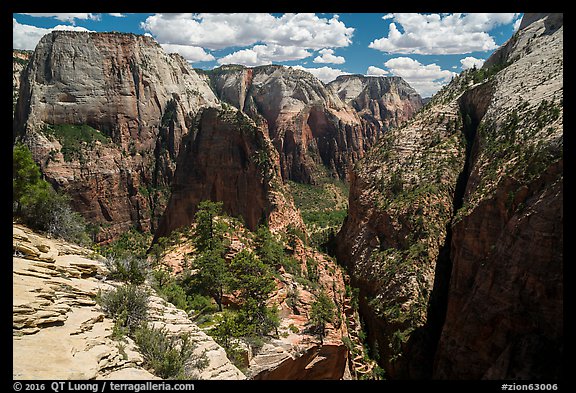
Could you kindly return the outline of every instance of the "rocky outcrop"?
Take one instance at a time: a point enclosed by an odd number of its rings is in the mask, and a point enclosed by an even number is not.
[[[300,264],[302,271],[311,277],[311,262],[317,270],[317,289],[305,284],[293,275],[282,271],[282,280],[278,281],[278,289],[269,300],[270,304],[275,304],[279,307],[281,320],[279,330],[282,334],[279,339],[270,340],[249,362],[248,375],[254,380],[331,380],[350,379],[349,349],[342,339],[350,336],[349,324],[342,312],[346,297],[343,272],[336,263],[325,255],[297,242],[293,255]],[[324,291],[336,305],[333,322],[326,324],[325,336],[321,339],[310,330],[312,305],[320,291]],[[298,294],[290,300],[290,292]]]
[[[227,357],[225,350],[221,347],[208,335],[196,325],[190,321],[186,312],[177,308],[160,297],[153,295],[148,299],[149,315],[149,324],[156,329],[162,329],[169,334],[181,335],[182,334],[189,334],[191,339],[195,346],[193,356],[199,357],[204,356],[208,363],[206,367],[200,370],[193,369],[191,365],[186,366],[188,374],[200,380],[243,380],[247,378],[237,367],[233,365]]]
[[[510,64],[496,75],[490,104],[479,124],[475,142],[476,149],[461,211],[453,229],[451,252],[453,265],[446,318],[435,361],[434,377],[450,379],[537,379],[560,378],[562,374],[563,330],[563,47],[562,14],[525,14],[520,30],[487,62],[489,68],[499,64]]]
[[[275,232],[289,225],[302,229],[304,225],[290,195],[285,189],[280,176],[278,156],[262,127],[234,108],[229,107],[225,109],[206,109],[198,117],[197,121],[184,141],[184,146],[178,159],[170,198],[155,237],[167,236],[174,229],[188,225],[194,222],[197,205],[204,200],[222,201],[224,212],[236,217],[240,217],[250,230],[256,230],[260,224],[267,224]]]
[[[563,235],[563,153],[562,15],[525,15],[521,29],[478,70],[465,71],[437,94],[406,126],[387,132],[356,166],[352,176],[348,216],[338,236],[338,259],[347,265],[353,282],[360,287],[360,310],[366,322],[370,344],[379,349],[381,362],[390,378],[487,379],[539,379],[560,378],[563,346],[562,285]]]
[[[41,39],[22,74],[14,117],[14,136],[29,146],[46,179],[57,189],[71,195],[73,208],[96,227],[95,241],[108,242],[130,228],[166,234],[173,228],[189,222],[198,198],[224,200],[228,213],[242,216],[251,228],[266,220],[279,227],[287,217],[298,226],[302,222],[277,186],[261,190],[262,179],[249,180],[256,172],[243,173],[244,184],[238,182],[239,173],[222,171],[212,179],[200,175],[193,179],[183,179],[193,163],[183,164],[178,179],[174,179],[177,163],[181,156],[184,136],[192,134],[189,149],[220,142],[206,139],[207,130],[195,136],[199,113],[205,108],[221,108],[220,99],[234,106],[250,117],[276,150],[280,177],[278,184],[289,179],[307,183],[315,183],[330,176],[346,179],[349,166],[360,158],[384,130],[411,114],[417,100],[406,84],[396,79],[371,80],[362,97],[351,98],[350,79],[334,91],[307,72],[281,66],[244,67],[226,66],[207,72],[195,72],[181,56],[166,54],[152,38],[130,34],[54,31]],[[227,146],[241,155],[233,155],[237,162],[219,163],[244,170],[258,147],[247,147],[252,141],[235,139]],[[377,113],[358,115],[352,106],[341,99],[339,95],[357,102],[371,100],[370,109],[379,108]],[[255,203],[245,203],[240,196],[248,189],[257,189]],[[196,193],[179,202],[181,186],[197,189]],[[195,165],[195,173],[217,168],[215,162]],[[170,197],[178,207],[171,213],[164,213]],[[217,126],[230,131],[237,123],[225,124],[222,117]],[[207,128],[210,116],[206,114],[202,124]],[[173,179],[176,195],[170,196]],[[209,147],[215,153],[221,146]],[[181,217],[177,217],[184,209],[188,211]]]
[[[357,75],[341,75],[326,86],[335,93],[346,103],[353,107],[364,122],[377,125],[383,130],[399,126],[414,115],[423,105],[422,97],[400,77],[381,77]]]
[[[74,208],[90,221],[102,226],[96,240],[103,241],[113,238],[130,227],[146,230],[155,229],[156,222],[162,214],[183,135],[187,133],[189,123],[201,107],[218,106],[218,102],[205,80],[196,74],[181,56],[166,54],[152,38],[130,34],[55,31],[41,38],[22,76],[19,97],[15,112],[14,133],[18,138],[28,144],[47,179],[56,187],[72,196]]]
[[[134,342],[127,336],[121,342],[112,338],[114,321],[106,315],[95,300],[99,292],[108,290],[119,284],[106,279],[107,270],[102,262],[94,258],[90,250],[39,235],[20,225],[13,225],[13,378],[18,379],[84,380],[93,379],[149,380],[158,378],[143,368],[143,358]],[[152,294],[149,298],[149,319],[153,325],[176,334],[189,332],[196,345],[195,354],[205,353],[209,365],[196,376],[200,379],[245,379],[244,375],[227,359],[225,351],[188,319],[186,313]],[[41,362],[37,356],[42,353]]]
[[[252,68],[247,68],[240,66],[223,66],[207,73],[216,94],[220,99],[238,108],[254,120],[263,119],[268,128],[268,134],[279,154],[282,178],[305,183],[316,183],[320,177],[328,175],[345,179],[350,165],[357,161],[389,125],[412,114],[406,107],[411,107],[417,100],[412,94],[404,95],[408,88],[400,87],[399,92],[388,96],[384,93],[375,99],[383,104],[378,117],[359,117],[355,110],[339,96],[338,84],[332,89],[307,72],[282,66],[263,66]],[[368,94],[377,92],[369,89]]]

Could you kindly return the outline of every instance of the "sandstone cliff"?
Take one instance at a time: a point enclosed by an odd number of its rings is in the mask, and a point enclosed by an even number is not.
[[[18,50],[13,50],[13,116],[19,94],[20,84],[20,77],[22,72],[28,63],[30,57],[32,52],[28,51]]]
[[[57,188],[65,191],[73,197],[74,208],[83,214],[88,220],[102,226],[96,240],[102,241],[112,238],[132,226],[145,230],[153,229],[163,210],[183,135],[187,132],[189,122],[201,107],[218,106],[218,101],[204,79],[198,76],[181,56],[166,54],[152,38],[130,34],[56,31],[43,37],[38,44],[22,77],[14,123],[14,135],[28,144],[47,179]]]
[[[360,78],[364,89],[360,97],[351,95],[354,78],[343,80],[332,90],[307,72],[281,66],[245,67],[227,66],[208,72],[196,73],[179,55],[167,55],[152,38],[130,34],[55,31],[42,38],[20,78],[15,75],[15,86],[19,85],[13,128],[14,137],[26,143],[30,148],[43,173],[55,188],[72,196],[73,207],[97,228],[94,238],[98,242],[110,241],[129,228],[155,232],[159,227],[162,236],[175,227],[189,222],[194,206],[183,207],[178,186],[196,189],[196,195],[186,197],[193,206],[201,198],[227,199],[224,207],[232,214],[242,216],[252,229],[264,219],[281,228],[291,221],[302,228],[301,220],[283,191],[281,183],[289,179],[310,184],[329,177],[346,178],[349,166],[360,158],[384,130],[410,115],[418,106],[418,97],[401,80]],[[183,139],[190,134],[189,147],[208,146],[219,131],[206,129],[196,138],[193,131],[204,108],[221,108],[220,99],[235,106],[254,121],[262,134],[257,137],[269,139],[276,152],[270,151],[272,173],[279,167],[279,175],[274,187],[261,179],[249,179],[258,171],[243,174],[245,188],[238,182],[239,172],[218,171],[211,180],[207,177],[185,178],[193,164],[184,159],[187,153],[182,153]],[[246,164],[264,157],[264,150],[245,138],[228,141],[228,150],[237,149],[236,162],[221,156],[214,156],[227,161],[228,168],[247,169]],[[196,158],[195,173],[218,167],[216,162],[202,163]],[[363,109],[360,117],[352,106],[351,101],[368,103],[371,109]],[[254,205],[242,200],[247,189],[256,190]],[[182,161],[174,196],[170,196],[178,160]],[[221,117],[217,126],[230,131],[237,123],[227,124]],[[165,213],[169,198],[180,207]],[[223,146],[210,148],[214,153]]]
[[[348,215],[337,238],[337,257],[347,266],[353,285],[360,288],[360,312],[366,323],[369,343],[378,351],[387,375],[392,378],[417,378],[422,376],[409,370],[410,362],[407,355],[410,338],[417,337],[427,322],[427,308],[433,291],[435,271],[444,249],[448,226],[452,217],[454,196],[459,176],[464,166],[466,157],[466,142],[462,130],[462,120],[457,99],[461,93],[459,83],[454,83],[436,97],[436,103],[422,108],[405,127],[389,130],[354,168],[351,178]],[[414,347],[424,351],[426,343]]]
[[[287,192],[281,179],[278,156],[261,125],[255,123],[240,111],[228,106],[223,109],[207,109],[202,112],[184,140],[184,146],[177,161],[176,171],[171,187],[171,195],[161,222],[155,234],[155,238],[166,236],[174,229],[193,223],[198,203],[204,200],[222,201],[224,209],[230,215],[240,217],[250,230],[256,230],[259,225],[266,224],[274,231],[285,229],[289,224],[303,230],[304,225],[291,197]]]
[[[453,266],[448,297],[446,319],[435,360],[434,377],[439,378],[532,379],[559,378],[562,374],[563,330],[563,14],[526,14],[519,31],[487,63],[486,68],[500,64],[508,65],[494,77],[489,105],[479,123],[470,173],[461,210],[453,227],[451,250]],[[469,105],[476,106],[477,99],[471,95]]]
[[[207,73],[217,96],[224,101],[238,108],[254,119],[262,118],[267,126],[269,136],[280,156],[282,179],[315,184],[327,171],[330,176],[346,179],[349,166],[360,158],[364,153],[389,126],[403,120],[420,107],[417,97],[403,94],[407,89],[398,88],[402,93],[367,89],[362,96],[367,100],[373,100],[371,94],[381,94],[376,99],[382,108],[376,117],[359,116],[354,108],[345,101],[349,96],[342,97],[338,95],[346,88],[336,83],[333,88],[324,84],[307,72],[282,66],[265,66],[250,68],[239,66],[224,66]]]
[[[526,15],[520,31],[479,70],[466,71],[438,93],[405,127],[387,133],[356,166],[352,176],[349,214],[339,235],[338,256],[349,268],[352,279],[361,289],[361,310],[367,322],[369,342],[379,350],[383,365],[391,378],[504,379],[558,378],[561,374],[562,334],[562,224],[563,144],[562,15]]]
[[[353,107],[364,122],[368,124],[377,124],[381,130],[397,127],[414,115],[423,105],[420,95],[400,77],[380,77],[356,75],[341,75],[326,86],[335,93],[346,103]]]

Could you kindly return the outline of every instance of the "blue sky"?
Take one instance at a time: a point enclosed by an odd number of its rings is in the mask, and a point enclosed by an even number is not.
[[[168,52],[178,52],[196,68],[208,69],[231,63],[252,66],[267,64],[282,64],[305,69],[327,83],[342,74],[354,74],[402,77],[424,97],[431,96],[457,74],[474,65],[479,67],[492,52],[510,38],[520,23],[522,13],[473,13],[469,14],[399,13],[362,13],[272,14],[258,13],[236,14],[174,14],[120,13],[32,14],[14,13],[13,18],[13,48],[32,50],[41,37],[54,29],[86,30],[100,32],[113,31],[152,35]]]

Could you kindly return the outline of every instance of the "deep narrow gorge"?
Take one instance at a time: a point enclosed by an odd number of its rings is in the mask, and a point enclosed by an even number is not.
[[[355,168],[351,184],[349,214],[339,235],[338,258],[346,263],[353,282],[360,288],[362,314],[365,320],[370,344],[380,352],[381,363],[391,379],[463,379],[526,378],[530,375],[556,379],[561,375],[562,337],[562,155],[562,15],[528,15],[520,30],[480,68],[464,72],[443,89],[404,127],[388,132]],[[438,145],[444,147],[440,153],[433,149]]]
[[[434,360],[445,321],[448,302],[453,262],[452,252],[453,230],[451,223],[446,226],[444,242],[440,248],[435,263],[434,282],[430,294],[426,314],[426,322],[412,333],[406,345],[406,355],[410,360],[407,373],[411,379],[432,379]],[[484,84],[468,90],[458,98],[459,112],[459,118],[464,119],[462,125],[462,134],[464,138],[465,148],[464,164],[461,171],[457,177],[452,204],[452,216],[455,216],[464,203],[464,197],[471,171],[475,158],[473,154],[477,141],[476,136],[478,126],[484,115],[492,96],[490,84]],[[473,100],[475,96],[479,101]]]
[[[486,68],[501,67],[496,74],[491,101],[478,127],[474,160],[463,203],[454,223],[452,247],[453,266],[446,319],[434,365],[434,378],[445,378],[558,378],[563,374],[561,368],[563,327],[562,301],[563,221],[563,145],[562,18],[561,14],[528,15],[517,34],[493,56]]]

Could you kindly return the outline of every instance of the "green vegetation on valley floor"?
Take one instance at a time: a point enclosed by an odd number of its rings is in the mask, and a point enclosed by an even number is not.
[[[288,180],[287,184],[296,206],[300,211],[303,220],[310,236],[310,244],[315,247],[320,249],[326,252],[325,246],[336,234],[339,230],[347,214],[348,202],[349,186],[341,180],[325,177],[316,185],[300,183]]]

